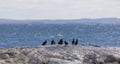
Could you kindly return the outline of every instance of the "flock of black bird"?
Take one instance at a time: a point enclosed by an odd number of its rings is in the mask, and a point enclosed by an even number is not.
[[[68,44],[68,42],[63,40],[64,39],[60,39],[57,44],[62,45],[64,44],[66,47]],[[77,45],[78,43],[78,39],[73,39],[72,41],[72,45]],[[53,38],[51,41],[51,45],[55,45],[56,43]],[[45,40],[42,44],[43,46],[47,44],[47,40]]]

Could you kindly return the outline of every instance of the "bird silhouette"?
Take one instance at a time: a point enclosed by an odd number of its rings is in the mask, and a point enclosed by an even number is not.
[[[73,45],[75,45],[75,39],[73,37],[72,44]]]
[[[54,39],[52,39],[51,44],[52,45],[56,44],[55,43]]]
[[[76,39],[75,44],[76,46],[78,43],[78,39]]]
[[[46,45],[47,41],[46,39],[42,44],[42,45]]]
[[[68,44],[68,42],[64,41],[65,46],[69,45]]]
[[[60,39],[58,43],[60,45],[64,44],[63,43],[63,39]]]

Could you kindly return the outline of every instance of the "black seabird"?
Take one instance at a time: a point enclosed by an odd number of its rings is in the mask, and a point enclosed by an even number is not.
[[[76,39],[75,44],[76,46],[78,43],[78,39]]]
[[[62,45],[63,43],[63,39],[60,39],[58,43],[58,44]]]
[[[55,43],[54,39],[52,39],[51,44],[52,45],[56,44]]]
[[[64,41],[65,46],[69,45],[68,44],[68,42]]]
[[[47,41],[46,39],[42,44],[42,45],[46,45]]]
[[[75,45],[75,39],[72,40],[72,45]]]

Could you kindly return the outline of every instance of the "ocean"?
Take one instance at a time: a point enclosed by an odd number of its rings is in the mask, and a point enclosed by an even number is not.
[[[73,38],[77,39],[79,40],[79,44],[77,45],[83,44],[87,45],[89,44],[103,46],[111,46],[120,47],[120,25],[118,24],[110,24],[94,23],[88,24],[90,23],[86,24],[88,23],[71,24],[67,23],[69,24],[0,24],[0,48],[16,47],[19,46],[41,46],[42,42],[46,40],[48,41],[47,45],[49,45],[52,38],[54,38],[56,43],[62,38],[62,39],[67,41],[67,43],[68,41],[70,46],[71,44],[71,42]]]

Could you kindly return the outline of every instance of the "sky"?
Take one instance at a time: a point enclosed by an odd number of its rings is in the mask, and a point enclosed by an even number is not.
[[[106,18],[113,17],[120,18],[120,0],[0,0],[0,18],[9,19],[72,19],[89,18]]]

